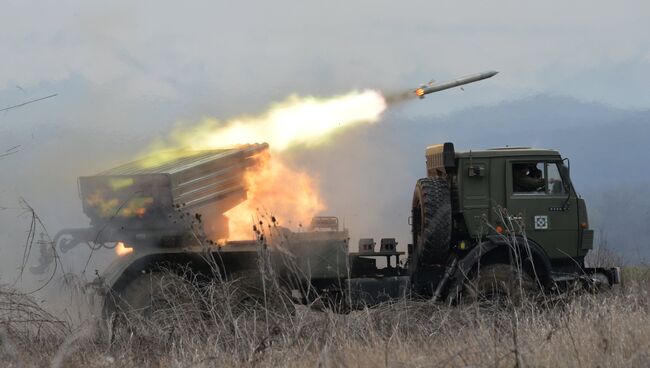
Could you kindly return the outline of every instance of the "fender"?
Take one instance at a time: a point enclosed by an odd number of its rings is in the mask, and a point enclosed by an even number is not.
[[[528,252],[523,248],[528,244],[533,260],[533,265],[538,276],[543,279],[550,275],[552,267],[548,256],[542,247],[532,239],[519,236],[515,236],[516,245],[520,248],[520,254],[524,255],[524,259]],[[499,246],[509,246],[510,239],[500,235],[491,235],[487,237],[491,243],[493,243]]]
[[[170,249],[146,247],[141,247],[132,253],[115,259],[93,282],[97,285],[101,285],[108,289],[120,288],[125,283],[136,274],[146,270],[162,259],[171,259],[175,257],[182,256],[186,258],[191,258],[200,259],[203,252],[198,249]]]
[[[450,286],[450,295],[454,295],[454,288],[458,293],[466,277],[483,258],[499,250],[507,249],[512,239],[499,235],[487,236],[487,240],[481,243],[466,254],[463,258],[459,260],[458,265],[453,275],[454,282]],[[533,259],[533,263],[536,272],[542,283],[545,283],[550,275],[551,267],[550,261],[542,247],[530,239],[526,239],[520,236],[516,236],[515,239],[522,255],[528,255],[524,247],[527,241]]]
[[[193,272],[208,274],[217,271],[221,273],[226,272],[232,272],[242,269],[257,270],[257,262],[258,252],[256,246],[243,245],[236,247],[226,247],[222,250],[215,248],[192,247],[176,248],[142,247],[125,256],[115,259],[93,283],[99,286],[103,286],[107,290],[118,290],[122,288],[141,272],[157,268],[161,265],[168,266],[177,265],[190,268]],[[212,261],[217,263],[211,265]]]

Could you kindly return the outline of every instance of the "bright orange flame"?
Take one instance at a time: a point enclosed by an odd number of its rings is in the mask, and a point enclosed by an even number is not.
[[[320,195],[316,180],[305,172],[296,170],[290,167],[277,157],[266,152],[257,157],[258,163],[247,171],[244,179],[248,188],[247,200],[236,207],[225,213],[229,220],[230,239],[254,239],[253,225],[258,222],[258,218],[263,217],[266,226],[273,215],[281,226],[295,229],[302,224],[309,224],[311,218],[326,208],[324,201]]]
[[[274,154],[296,147],[310,147],[328,143],[336,134],[359,124],[373,124],[379,121],[388,104],[379,91],[364,90],[327,98],[290,96],[282,102],[273,104],[262,114],[242,116],[222,121],[209,117],[197,123],[180,125],[165,139],[159,140],[152,145],[153,154],[143,163],[143,167],[149,167],[178,157],[169,149],[198,150],[222,148],[257,142],[267,142]],[[326,207],[318,191],[316,180],[303,171],[293,169],[275,156],[268,154],[259,156],[258,165],[248,170],[244,178],[247,185],[247,200],[224,214],[229,218],[229,239],[243,240],[256,238],[252,227],[258,218],[265,217],[267,221],[273,216],[285,227],[296,229],[299,224],[305,224]]]
[[[123,242],[118,242],[115,248],[115,251],[117,255],[121,257],[129,254],[133,252],[135,250],[131,247],[127,247]]]
[[[415,91],[417,96],[422,97],[424,94],[424,90],[421,88],[419,88]]]

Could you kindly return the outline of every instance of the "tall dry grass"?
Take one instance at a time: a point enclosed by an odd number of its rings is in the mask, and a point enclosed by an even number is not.
[[[581,293],[561,301],[544,305],[530,303],[493,309],[475,305],[447,306],[424,301],[399,301],[342,315],[310,310],[305,307],[265,308],[263,304],[237,304],[237,283],[208,284],[198,288],[188,283],[177,303],[172,303],[152,321],[132,316],[120,324],[89,323],[73,328],[42,311],[25,296],[5,291],[0,294],[0,360],[5,366],[106,367],[204,367],[227,366],[258,367],[444,367],[448,366],[511,367],[515,366],[596,367],[647,366],[650,361],[650,270],[638,267],[625,270],[622,284],[603,294]],[[193,308],[207,302],[209,306],[198,311]]]

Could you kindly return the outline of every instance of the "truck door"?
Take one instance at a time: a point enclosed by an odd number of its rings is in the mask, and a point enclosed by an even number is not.
[[[506,165],[506,186],[507,208],[512,216],[521,216],[525,224],[525,230],[527,237],[542,246],[551,259],[577,256],[579,236],[578,213],[575,197],[572,192],[567,178],[563,179],[562,172],[559,168],[562,161],[534,160],[507,160]]]

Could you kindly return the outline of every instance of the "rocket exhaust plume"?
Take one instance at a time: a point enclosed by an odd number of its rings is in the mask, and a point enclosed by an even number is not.
[[[359,124],[377,122],[388,105],[380,92],[372,90],[365,90],[360,92],[351,92],[344,95],[326,98],[291,96],[282,102],[271,105],[267,111],[256,116],[244,116],[223,121],[212,118],[207,118],[192,126],[179,127],[172,132],[170,141],[160,141],[153,147],[157,149],[181,148],[190,149],[211,149],[257,142],[267,142],[273,151],[282,151],[293,146],[302,145],[310,146],[325,143],[337,131]]]
[[[403,92],[384,95],[376,90],[353,91],[344,95],[326,98],[291,96],[282,102],[271,105],[267,111],[256,116],[243,116],[223,122],[213,118],[207,118],[190,127],[186,126],[180,127],[173,131],[168,141],[163,140],[154,145],[154,149],[159,151],[171,148],[198,149],[211,149],[258,142],[268,142],[274,151],[282,151],[296,145],[315,145],[325,143],[335,132],[357,124],[377,122],[388,105],[448,89],[490,78],[499,73],[495,71],[486,71],[442,83],[425,85]],[[162,151],[160,159],[165,158]]]

